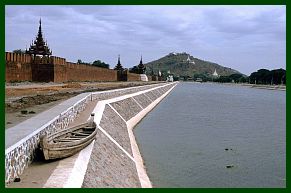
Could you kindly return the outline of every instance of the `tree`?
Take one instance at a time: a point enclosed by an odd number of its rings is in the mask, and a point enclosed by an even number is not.
[[[138,74],[139,71],[138,66],[133,66],[133,67],[129,69],[130,74],[131,73],[135,73]]]
[[[93,62],[92,65],[98,67],[105,68],[109,69],[109,64],[107,64],[99,60],[97,60]]]
[[[196,73],[193,75],[193,79],[194,81],[198,79],[202,79],[203,82],[209,81],[212,79],[210,78],[205,74],[207,73]]]
[[[77,62],[77,64],[82,64],[83,63],[81,59],[78,59]]]
[[[238,79],[239,83],[246,83],[248,80],[248,78],[243,76]]]
[[[80,59],[78,59],[77,62],[77,64],[90,65],[92,64],[85,62],[84,62]]]
[[[228,76],[221,76],[218,78],[213,80],[214,82],[218,82],[225,83],[230,82],[233,80]]]
[[[251,73],[250,77],[250,83],[255,84],[253,83],[260,84],[285,84],[286,82],[286,70],[282,69],[275,69],[270,71],[266,69],[261,69],[256,72]]]
[[[242,74],[236,73],[234,74],[232,74],[228,77],[232,80],[230,81],[234,81],[236,83],[240,82],[241,79],[242,81],[243,75]]]
[[[27,52],[25,50],[19,49],[15,49],[17,50],[13,50],[12,52],[18,54],[25,54]]]

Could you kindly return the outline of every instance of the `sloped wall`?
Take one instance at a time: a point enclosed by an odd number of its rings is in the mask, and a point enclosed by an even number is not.
[[[64,111],[49,122],[44,124],[43,126],[37,129],[32,133],[6,149],[5,150],[5,182],[8,183],[12,181],[23,173],[24,169],[27,168],[34,158],[36,149],[38,147],[39,141],[40,136],[49,133],[54,132],[58,130],[66,128],[68,124],[72,122],[79,113],[79,112],[83,111],[87,104],[91,100],[97,100],[99,101],[112,98],[139,92],[157,87],[166,84],[161,82],[161,84],[157,84],[119,89],[112,90],[99,92],[89,93],[84,98],[73,105],[68,109],[64,109]],[[110,123],[108,121],[108,128],[111,128],[110,124],[112,125],[116,124],[115,120],[111,120],[114,122]],[[123,136],[122,131],[119,133],[116,138],[120,138],[119,136]],[[129,142],[125,139],[124,144]],[[111,119],[110,115],[109,114],[107,118]],[[106,123],[107,121],[105,118],[104,120]],[[119,143],[123,144],[122,142]],[[108,113],[111,114],[111,112]]]
[[[132,127],[148,113],[177,83],[167,84],[139,92],[136,94],[125,96],[125,98],[116,98],[104,102],[104,108],[103,113],[100,119],[95,120],[99,128],[85,175],[82,187],[89,188],[107,188],[105,187],[129,188],[152,187],[150,182],[146,174],[139,151],[132,132]],[[101,113],[97,110],[103,107],[97,105],[95,113]]]

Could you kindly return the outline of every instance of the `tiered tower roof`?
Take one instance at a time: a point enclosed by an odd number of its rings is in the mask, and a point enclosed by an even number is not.
[[[145,67],[142,61],[142,57],[141,55],[140,64],[139,62],[138,68],[139,74],[144,74],[145,72]]]
[[[39,24],[39,28],[38,33],[35,40],[31,43],[29,50],[26,50],[27,55],[28,54],[39,55],[52,55],[52,52],[48,46],[47,42],[45,40],[44,42],[42,31],[41,24],[41,20],[40,18]]]
[[[118,62],[114,69],[115,70],[123,70],[123,68],[120,61],[120,55],[118,55]]]

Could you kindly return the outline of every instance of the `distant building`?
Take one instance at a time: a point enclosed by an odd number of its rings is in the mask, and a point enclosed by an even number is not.
[[[173,82],[173,75],[168,75],[167,80],[169,82]]]
[[[140,61],[140,62],[138,66],[137,65],[138,69],[138,74],[145,74],[146,67],[144,65],[142,61],[142,55]]]
[[[188,57],[186,61],[190,63],[191,61],[190,56],[189,58],[189,54]]]
[[[190,63],[195,64],[194,60],[192,60],[190,59],[190,55],[188,53],[188,57],[186,61],[188,63]]]
[[[194,81],[199,82],[203,82],[202,78],[196,78],[196,80]]]
[[[45,40],[44,42],[42,31],[41,22],[41,18],[39,21],[39,28],[38,33],[35,40],[31,42],[30,46],[28,50],[26,48],[26,54],[29,54],[34,57],[32,58],[35,59],[38,55],[50,57],[48,56],[52,55],[52,52],[48,46],[47,42]]]
[[[216,70],[215,68],[214,74],[213,72],[212,76],[218,78],[219,76],[219,75]]]
[[[118,62],[115,67],[114,70],[123,71],[124,69],[121,64],[120,61],[120,55],[118,55]]]

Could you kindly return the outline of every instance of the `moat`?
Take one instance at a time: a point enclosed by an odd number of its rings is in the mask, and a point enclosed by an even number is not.
[[[180,83],[162,102],[137,125],[134,131],[149,177],[154,187],[192,187],[196,188],[203,187],[286,187],[286,91],[259,89],[237,86],[197,83]]]

